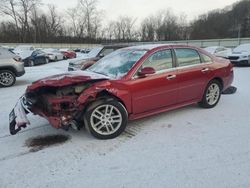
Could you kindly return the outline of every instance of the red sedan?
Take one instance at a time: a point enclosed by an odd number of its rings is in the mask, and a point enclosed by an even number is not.
[[[76,53],[73,51],[66,49],[60,49],[60,51],[63,55],[64,60],[65,59],[69,59],[76,58]]]
[[[26,114],[30,112],[37,114],[47,119],[53,127],[67,129],[71,127],[75,129],[81,129],[84,125],[92,135],[100,139],[111,139],[121,134],[124,130],[129,120],[136,119],[167,111],[196,103],[205,108],[211,108],[217,105],[220,99],[222,92],[230,86],[233,80],[233,66],[228,60],[217,58],[199,48],[181,45],[146,45],[125,48],[116,51],[108,55],[96,63],[85,71],[72,72],[53,76],[39,80],[35,82],[27,88],[25,95],[21,98],[15,108],[10,114],[10,131],[14,135],[29,123],[27,119]]]

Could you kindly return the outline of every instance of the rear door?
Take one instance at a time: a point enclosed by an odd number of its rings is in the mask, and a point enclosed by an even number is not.
[[[196,49],[188,48],[175,48],[174,50],[175,52],[177,64],[179,88],[178,101],[178,103],[182,103],[191,101],[199,99],[202,95],[210,73],[211,71],[209,67],[209,62],[207,63],[203,63],[202,59],[199,53]]]

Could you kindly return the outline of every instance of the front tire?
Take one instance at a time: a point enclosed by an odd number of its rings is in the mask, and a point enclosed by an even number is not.
[[[8,70],[1,70],[0,73],[0,86],[3,87],[9,87],[15,84],[16,81],[16,77],[14,73]]]
[[[49,62],[49,58],[45,58],[45,64],[48,64]]]
[[[216,80],[211,80],[208,84],[203,95],[203,97],[201,102],[199,102],[199,105],[204,108],[212,108],[216,106],[220,99],[222,90],[222,86],[220,82]]]
[[[112,98],[108,98],[106,99],[101,99],[94,102],[87,108],[84,118],[84,120],[87,130],[95,137],[99,139],[112,139],[120,135],[125,129],[128,121],[128,117],[127,112],[125,108],[121,103],[116,100]]]

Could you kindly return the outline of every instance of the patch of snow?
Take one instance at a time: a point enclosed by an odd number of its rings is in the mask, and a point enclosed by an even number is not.
[[[235,95],[223,95],[218,105],[212,109],[201,109],[195,105],[131,122],[124,133],[116,139],[103,141],[95,139],[84,130],[78,132],[71,130],[67,132],[52,128],[46,120],[37,116],[29,115],[31,125],[24,131],[14,136],[9,136],[8,121],[8,115],[18,99],[24,92],[27,86],[36,80],[44,77],[62,73],[67,71],[68,61],[55,62],[44,65],[26,68],[26,73],[23,77],[17,78],[17,83],[11,88],[0,88],[0,120],[0,167],[1,171],[0,182],[0,187],[16,187],[20,188],[47,187],[77,187],[101,187],[105,188],[130,187],[201,187],[205,188],[218,187],[250,187],[250,181],[249,177],[250,171],[250,125],[250,101],[249,97],[250,93],[248,81],[250,77],[250,67],[235,68],[235,80],[233,85],[239,89]],[[27,139],[38,136],[43,136],[52,134],[63,134],[71,136],[71,140],[62,145],[58,145],[36,152],[31,152],[24,144]]]

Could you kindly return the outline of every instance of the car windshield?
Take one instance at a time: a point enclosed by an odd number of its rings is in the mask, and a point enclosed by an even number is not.
[[[47,49],[43,49],[43,52],[50,53],[60,53],[60,51],[56,49],[51,49],[53,48],[49,49],[51,48]]]
[[[234,52],[250,52],[250,44],[244,44],[242,45],[241,45],[237,47],[232,51]]]
[[[103,48],[104,47],[97,47],[99,48],[95,48],[90,51],[87,55],[90,59],[91,58],[96,57]]]
[[[203,49],[210,53],[214,53],[217,48],[218,47],[208,47]]]
[[[11,52],[4,48],[0,48],[0,59],[10,58],[15,57],[15,54],[11,53]]]
[[[22,46],[18,46],[14,49],[17,50],[23,51],[27,50],[31,50],[34,48],[31,46],[24,46],[20,45]]]
[[[127,74],[127,73],[133,66],[147,51],[143,50],[127,49],[122,49],[114,52],[108,55],[100,60],[88,69],[88,71],[90,71],[98,73],[114,78],[118,79]]]

